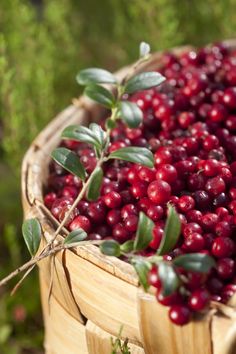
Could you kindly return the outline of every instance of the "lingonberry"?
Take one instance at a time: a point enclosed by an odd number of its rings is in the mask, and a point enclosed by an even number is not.
[[[91,223],[89,219],[85,216],[81,215],[77,215],[74,220],[69,224],[69,230],[71,231],[76,230],[80,228],[81,228],[88,233],[90,231],[91,227]]]
[[[214,122],[221,122],[225,120],[227,116],[228,113],[226,109],[222,104],[216,103],[215,104],[214,103],[208,113],[209,118]]]
[[[180,294],[177,292],[172,293],[171,295],[165,296],[162,293],[161,289],[156,292],[156,297],[159,303],[160,303],[165,306],[171,306],[176,304],[180,304],[182,302],[182,298]]]
[[[163,164],[171,164],[172,162],[172,155],[169,149],[165,147],[160,147],[156,152],[154,155],[154,158],[156,167],[161,166]]]
[[[208,291],[205,289],[197,289],[199,290],[195,290],[191,295],[189,299],[188,304],[190,308],[191,309],[195,311],[201,311],[205,309],[209,304],[210,299],[210,295]]]
[[[222,237],[230,237],[232,233],[232,227],[228,222],[224,221],[219,221],[221,222],[217,222],[217,224],[215,226],[215,232],[217,236]]]
[[[121,211],[118,209],[113,209],[109,211],[106,218],[107,222],[110,226],[114,226],[115,225],[121,221]]]
[[[142,182],[141,181],[137,182],[133,183],[133,184],[130,189],[131,189],[132,195],[135,197],[133,198],[139,199],[145,197],[147,194],[147,186],[148,186],[146,182]]]
[[[170,319],[174,324],[182,326],[188,323],[190,319],[191,313],[188,307],[184,305],[172,305],[169,311],[169,317]]]
[[[202,234],[202,229],[200,225],[194,222],[190,222],[192,223],[188,223],[184,226],[183,233],[184,237],[187,238],[191,235],[191,234],[196,233]]]
[[[186,216],[189,223],[192,222],[198,223],[198,225],[201,221],[202,217],[202,213],[198,210],[192,209],[194,210],[191,210],[187,211]]]
[[[155,171],[156,170],[145,167],[143,167],[139,170],[138,175],[140,179],[141,180],[149,183],[153,181],[155,178]]]
[[[124,221],[124,227],[125,227],[127,231],[131,232],[135,232],[137,228],[138,222],[138,216],[134,215],[131,215],[127,217]]]
[[[217,175],[219,171],[219,162],[217,160],[211,159],[213,160],[208,160],[204,161],[203,166],[203,172],[206,177],[213,177]]]
[[[155,250],[157,250],[159,248],[162,238],[164,234],[164,230],[161,226],[157,225],[155,225],[152,232],[153,238],[149,244],[149,248],[150,247]]]
[[[178,203],[178,208],[179,208],[181,212],[185,213],[193,209],[195,205],[195,200],[190,196],[188,195],[184,195],[180,197]]]
[[[159,205],[152,205],[152,207],[151,205],[147,211],[147,216],[153,220],[155,222],[159,220],[163,217],[164,213],[164,212],[163,208]]]
[[[127,230],[122,223],[117,223],[113,228],[112,234],[115,239],[119,242],[124,242],[129,239],[130,235],[130,234]]]
[[[106,194],[103,198],[104,202],[108,208],[117,208],[121,205],[122,199],[119,193],[118,193],[114,191],[109,192],[111,193]]]
[[[217,214],[208,212],[209,213],[204,214],[201,220],[201,224],[204,230],[207,231],[211,231],[215,230],[215,227],[218,221],[218,217]]]
[[[205,245],[205,241],[202,235],[198,233],[191,233],[191,235],[186,238],[184,244],[184,249],[190,252],[198,252],[204,249]]]
[[[193,194],[196,204],[197,208],[201,210],[201,211],[209,209],[211,204],[211,199],[209,195],[206,191],[202,190],[199,190],[195,192],[194,195]]]
[[[53,192],[49,192],[51,193],[46,194],[44,198],[44,202],[46,206],[50,209],[52,206],[57,197],[56,193]]]
[[[158,181],[154,181],[149,184],[147,192],[148,196],[151,201],[152,202],[161,205],[165,204],[169,199],[171,194],[171,189],[170,185],[166,182],[161,180],[156,180]]]
[[[218,274],[221,279],[228,279],[233,277],[235,270],[235,261],[231,258],[222,258],[218,260],[216,269]]]
[[[231,109],[235,109],[236,107],[236,87],[230,87],[225,90],[223,96],[223,101],[225,105]]]
[[[207,192],[211,195],[217,196],[219,194],[225,191],[226,187],[224,180],[221,177],[217,176],[218,177],[214,177],[208,180],[205,187]]]
[[[177,177],[177,173],[176,169],[173,165],[167,164],[162,164],[162,166],[157,170],[156,177],[158,179],[160,179],[170,184],[176,181]]]
[[[233,253],[235,248],[234,243],[231,238],[225,237],[217,237],[214,241],[214,242],[212,246],[212,250],[211,250],[213,255],[218,258],[230,257]]]
[[[152,286],[153,286],[159,290],[161,287],[161,283],[160,279],[158,275],[158,271],[156,266],[153,266],[149,272],[148,273],[148,278],[147,276],[148,284]]]

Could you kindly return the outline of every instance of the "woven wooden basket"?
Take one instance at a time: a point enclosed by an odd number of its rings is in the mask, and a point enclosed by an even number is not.
[[[102,256],[96,246],[90,245],[56,254],[53,275],[53,286],[50,304],[48,302],[48,295],[52,270],[50,259],[46,259],[40,262],[39,267],[41,294],[45,327],[45,349],[47,354],[111,354],[111,336],[116,337],[123,324],[122,337],[129,339],[132,354],[231,354],[236,353],[236,323],[235,298],[231,299],[230,304],[213,306],[206,314],[197,316],[192,322],[183,327],[177,327],[169,321],[166,308],[158,304],[153,295],[144,293],[138,286],[137,276],[131,266],[118,259]],[[98,120],[104,112],[101,108],[84,98],[80,98],[75,105],[69,107],[56,117],[39,135],[32,144],[23,161],[22,174],[22,195],[25,218],[36,217],[40,220],[44,231],[45,238],[42,242],[41,248],[49,241],[58,224],[47,208],[43,204],[43,186],[47,183],[48,167],[50,160],[50,152],[59,144],[61,131],[69,124],[81,124],[85,125],[94,120]],[[159,64],[160,53],[155,53],[142,70],[157,68]],[[186,51],[190,47],[183,47],[172,50],[177,54]],[[127,67],[116,74],[119,78],[123,77],[127,71]],[[235,49],[236,42],[231,40],[226,42],[229,47]]]

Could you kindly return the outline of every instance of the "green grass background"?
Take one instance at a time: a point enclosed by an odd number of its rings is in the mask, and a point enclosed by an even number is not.
[[[75,75],[82,68],[90,66],[101,66],[113,70],[136,59],[140,41],[144,40],[150,43],[153,51],[183,44],[203,45],[208,42],[236,37],[236,0],[102,0],[36,0],[32,1],[22,0],[0,0],[0,7],[0,276],[2,277],[28,258],[20,231],[22,216],[20,196],[20,167],[23,155],[31,141],[47,122],[71,102],[71,98],[78,96],[81,91],[75,81]],[[5,354],[42,353],[43,330],[40,307],[37,274],[33,273],[14,297],[9,297],[9,289],[13,286],[14,282],[4,289],[0,289],[0,353]]]

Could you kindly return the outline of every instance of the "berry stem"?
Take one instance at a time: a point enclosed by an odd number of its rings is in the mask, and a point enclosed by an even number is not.
[[[46,249],[39,254],[39,255],[34,257],[29,261],[24,264],[11,273],[0,281],[0,287],[4,285],[9,282],[9,281],[20,273],[27,270],[27,271],[23,277],[20,282],[22,282],[24,279],[30,272],[36,264],[37,263],[43,259],[51,255],[53,255],[60,251],[90,244],[99,245],[103,241],[80,241],[80,242],[68,244],[62,244],[51,249]],[[15,287],[12,291],[14,292]]]

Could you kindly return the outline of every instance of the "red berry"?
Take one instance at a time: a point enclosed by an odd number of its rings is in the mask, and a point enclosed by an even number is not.
[[[152,207],[151,205],[147,211],[147,216],[153,220],[154,222],[159,220],[163,217],[164,211],[162,207],[158,205],[152,205]]]
[[[167,182],[160,180],[156,181],[153,181],[153,182],[149,184],[147,192],[148,196],[151,201],[151,202],[162,205],[166,203],[169,199],[171,194],[171,189],[170,185]]]
[[[217,237],[214,241],[213,245],[212,246],[212,253],[215,257],[220,258],[229,257],[233,254],[234,250],[234,243],[230,238],[226,237]]]
[[[208,305],[210,300],[210,295],[208,291],[204,289],[197,289],[199,290],[195,290],[191,295],[189,299],[188,304],[191,309],[195,311],[201,311],[205,309]]]
[[[181,211],[185,213],[193,209],[195,205],[195,201],[191,196],[185,195],[181,197],[180,196],[178,203],[178,207],[180,210]]]
[[[219,260],[218,259],[217,266],[217,272],[220,278],[223,279],[227,279],[232,278],[233,274],[234,276],[235,268],[235,262],[233,259],[229,258],[223,258]]]
[[[78,215],[69,225],[69,230],[71,231],[76,230],[80,228],[81,228],[88,233],[89,232],[91,228],[91,224],[89,219],[85,216],[81,215]]]
[[[156,177],[158,179],[160,179],[170,184],[176,181],[177,177],[177,172],[174,166],[169,164],[162,164],[160,168],[157,170]]]
[[[118,193],[114,191],[109,192],[111,193],[106,194],[103,198],[104,202],[108,208],[116,208],[120,206],[122,199],[119,193]]]
[[[186,324],[189,322],[191,314],[190,311],[187,306],[183,305],[174,305],[170,308],[169,313],[169,317],[170,319],[174,324],[179,325],[181,326]]]

